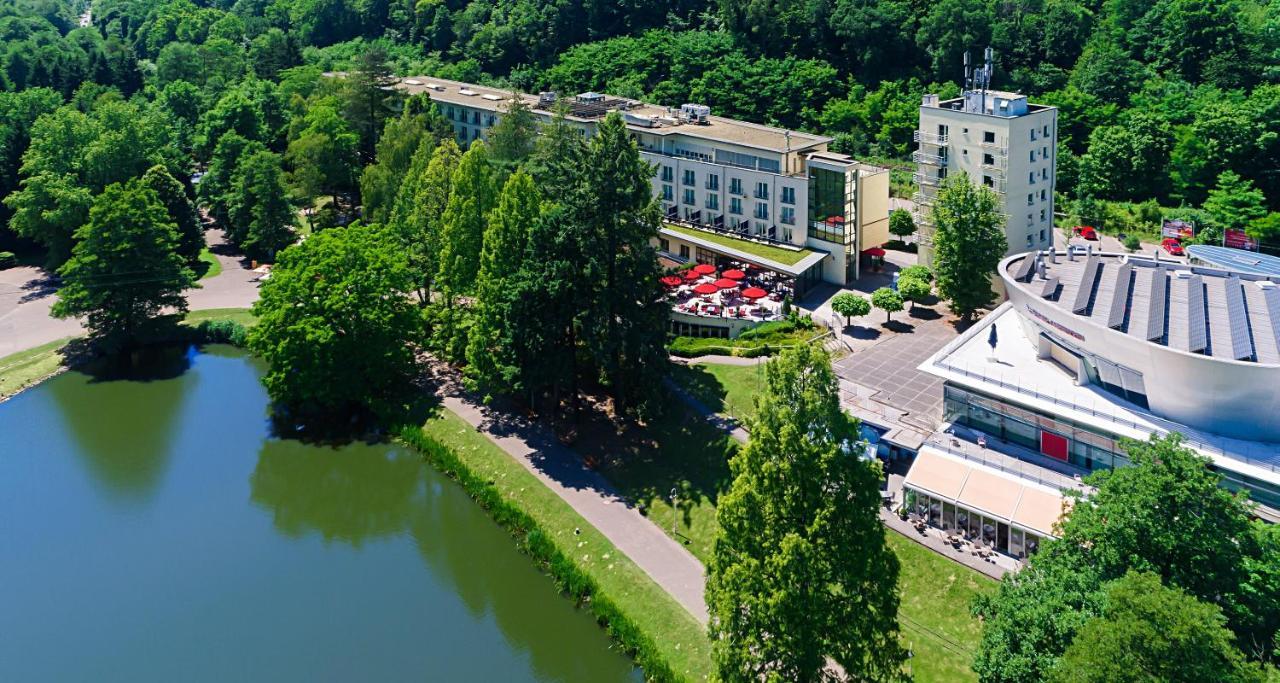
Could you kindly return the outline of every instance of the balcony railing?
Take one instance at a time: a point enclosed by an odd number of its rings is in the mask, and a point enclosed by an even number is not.
[[[916,173],[914,176],[915,181],[918,185],[925,186],[940,186],[942,179],[936,176],[923,173]]]
[[[934,195],[921,192],[913,193],[911,200],[914,204],[919,205],[931,206],[934,202],[935,198]]]
[[[989,142],[985,140],[979,143],[982,148],[992,150],[1001,155],[1007,155],[1008,146],[1006,142],[993,141]]]
[[[914,141],[918,143],[923,143],[939,146],[948,145],[948,136],[944,134],[936,134],[917,130],[914,133]]]
[[[941,155],[931,154],[921,151],[916,151],[912,153],[912,159],[915,163],[922,164],[937,165],[942,166],[947,164],[947,157]]]
[[[708,223],[698,220],[683,219],[672,215],[664,217],[664,222],[716,234],[723,235],[750,242],[755,242],[800,252],[802,247],[791,242],[779,240],[766,234],[755,234],[745,222],[737,228],[729,227],[720,222]],[[777,226],[772,226],[768,229],[775,234],[777,233]]]

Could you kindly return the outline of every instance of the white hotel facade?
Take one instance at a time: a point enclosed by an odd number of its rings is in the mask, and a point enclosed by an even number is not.
[[[532,95],[429,77],[403,78],[397,87],[412,94],[425,93],[452,124],[461,146],[487,137],[488,130],[500,120],[513,96],[523,99],[539,121],[549,122],[558,106],[566,110],[566,120],[589,136],[606,113],[618,110],[638,143],[643,158],[657,168],[652,182],[654,195],[660,199],[666,218],[656,247],[677,261],[712,262],[720,257],[743,261],[795,278],[797,293],[819,281],[842,285],[859,277],[864,266],[863,251],[888,241],[888,171],[827,150],[831,138],[713,116],[705,106],[689,105],[674,109],[591,92],[560,99],[552,93]]]

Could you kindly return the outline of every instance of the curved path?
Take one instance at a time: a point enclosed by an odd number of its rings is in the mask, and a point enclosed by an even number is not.
[[[57,297],[56,290],[47,271],[40,268],[24,266],[0,271],[0,358],[5,356],[68,337],[82,335],[84,331],[81,321],[74,319],[55,319],[48,314]],[[219,275],[199,282],[199,287],[186,291],[190,310],[222,308],[247,308],[258,298],[257,274],[248,268],[249,263],[234,255],[220,228],[206,231],[206,241],[223,268]]]

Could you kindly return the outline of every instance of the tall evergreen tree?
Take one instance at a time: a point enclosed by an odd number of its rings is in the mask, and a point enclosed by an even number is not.
[[[377,144],[385,122],[391,117],[403,95],[400,91],[393,88],[397,81],[390,67],[386,51],[377,45],[356,56],[355,69],[347,78],[345,96],[345,113],[359,137],[359,155],[366,163],[374,161]]]
[[[465,359],[467,329],[470,321],[467,310],[454,305],[458,296],[474,292],[486,224],[496,195],[494,174],[484,142],[477,139],[462,157],[452,177],[449,199],[440,222],[439,268],[436,278],[443,299],[442,306],[438,311],[432,338],[433,346],[449,360],[459,362]]]
[[[507,181],[489,218],[484,237],[477,283],[477,294],[473,308],[474,322],[468,340],[466,373],[469,380],[478,387],[514,389],[517,378],[517,367],[511,352],[511,338],[506,335],[512,306],[522,306],[524,302],[512,296],[512,283],[522,266],[530,230],[539,217],[540,201],[536,187],[528,174],[518,170]]]
[[[583,177],[581,165],[586,154],[586,145],[578,129],[568,123],[564,108],[558,108],[550,123],[541,128],[541,134],[536,141],[533,154],[528,163],[528,169],[547,201],[563,201],[578,189]]]
[[[493,160],[500,166],[509,171],[523,163],[533,153],[538,134],[539,125],[528,104],[517,95],[513,94],[507,101],[505,110],[498,121],[490,130],[487,137]]]
[[[804,344],[787,351],[765,366],[765,385],[757,400],[751,440],[730,462],[734,479],[729,491],[720,498],[717,516],[721,528],[708,569],[707,592],[715,664],[721,680],[826,681],[829,658],[856,680],[881,681],[901,679],[905,653],[898,640],[898,560],[885,543],[885,530],[878,517],[880,470],[877,460],[860,457],[858,422],[841,410],[836,377],[825,351]]]
[[[579,191],[571,195],[575,223],[584,240],[584,271],[595,289],[584,330],[587,343],[620,409],[643,408],[655,395],[663,365],[669,311],[658,280],[662,272],[651,243],[657,236],[661,213],[650,189],[654,168],[643,160],[620,115],[612,113],[603,120],[589,144],[583,167],[584,180]]]
[[[145,322],[165,309],[187,310],[187,302],[181,291],[194,283],[194,275],[177,252],[179,237],[166,209],[155,192],[136,180],[126,184],[111,184],[95,199],[88,222],[76,232],[77,243],[70,258],[59,271],[64,283],[51,313],[57,317],[86,316],[88,327],[94,336],[110,344],[132,342]]]
[[[934,224],[934,268],[940,295],[949,300],[951,310],[967,321],[980,308],[991,303],[996,298],[990,284],[996,268],[1008,248],[1003,230],[998,197],[990,190],[973,184],[962,174],[945,180],[937,197],[932,213]]]
[[[428,117],[422,114],[412,115],[407,107],[401,116],[388,121],[377,146],[376,163],[365,166],[360,179],[361,200],[363,207],[363,217],[367,222],[385,224],[390,216],[397,193],[416,152],[424,140],[438,141],[431,137]]]
[[[274,261],[278,252],[294,242],[296,217],[288,198],[280,155],[262,149],[245,159],[238,167],[229,204],[229,236],[251,257],[267,261]]]
[[[207,170],[197,187],[197,196],[202,205],[207,207],[210,217],[221,227],[228,229],[230,221],[229,212],[238,167],[242,160],[259,151],[266,151],[265,146],[261,142],[249,140],[235,133],[227,133],[218,140]]]
[[[398,192],[390,223],[409,259],[409,266],[421,306],[429,303],[439,265],[442,216],[450,199],[453,176],[461,161],[462,153],[451,137],[432,147],[426,139],[419,146]]]
[[[160,164],[148,169],[141,178],[142,184],[155,192],[161,203],[166,209],[170,219],[176,226],[179,238],[177,249],[189,265],[195,264],[205,246],[204,228],[183,184],[176,179]]]

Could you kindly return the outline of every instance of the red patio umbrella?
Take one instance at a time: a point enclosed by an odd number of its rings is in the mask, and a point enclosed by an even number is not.
[[[739,270],[727,270],[722,273],[722,277],[735,280],[740,280],[745,279],[746,275],[743,271]]]
[[[886,255],[886,251],[882,248],[878,247],[872,247],[867,249],[863,250],[863,254],[873,257],[883,257]]]
[[[744,298],[753,300],[763,298],[767,296],[767,292],[761,288],[755,287],[751,287],[743,290],[741,294]]]
[[[675,287],[680,285],[683,281],[681,277],[673,275],[660,277],[659,282],[666,287]]]
[[[699,279],[701,275],[693,269],[689,269],[691,270],[685,271],[683,278],[687,280],[691,281]]]
[[[742,284],[735,280],[727,278],[722,278],[717,280],[712,284],[720,289],[730,289],[738,287]]]
[[[691,269],[695,272],[701,275],[709,275],[716,272],[715,266],[708,264],[700,264]]]
[[[703,283],[693,288],[693,291],[698,294],[703,295],[712,294],[717,292],[719,288],[716,285],[708,283]]]

